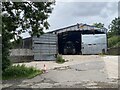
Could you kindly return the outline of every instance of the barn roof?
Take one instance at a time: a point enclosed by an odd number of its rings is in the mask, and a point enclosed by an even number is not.
[[[92,25],[85,24],[79,23],[81,24],[76,23],[78,24],[72,25],[58,29],[48,32],[49,33],[59,33],[67,31],[73,31],[86,30],[97,30],[103,32],[105,32],[106,34],[107,30],[106,28],[98,28]]]

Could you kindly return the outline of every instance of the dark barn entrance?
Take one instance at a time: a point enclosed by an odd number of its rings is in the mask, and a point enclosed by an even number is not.
[[[81,54],[81,32],[79,31],[67,31],[69,32],[65,32],[58,34],[58,48],[59,54],[64,54],[62,55],[66,54],[68,55],[75,54]]]

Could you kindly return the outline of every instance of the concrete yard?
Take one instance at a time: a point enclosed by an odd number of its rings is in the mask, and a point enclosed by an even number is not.
[[[3,81],[3,88],[20,88],[18,87],[25,88],[117,88],[118,86],[118,58],[119,60],[118,56],[109,56],[91,55],[64,55],[63,58],[68,62],[66,62],[62,64],[58,64],[54,61],[35,61],[27,63],[24,63],[27,66],[33,66],[39,69],[43,69],[44,64],[46,65],[47,69],[48,72],[33,78],[32,79],[16,80]],[[23,63],[19,63],[22,64],[24,64]]]

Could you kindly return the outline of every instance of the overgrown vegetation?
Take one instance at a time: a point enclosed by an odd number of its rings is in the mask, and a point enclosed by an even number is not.
[[[59,63],[64,63],[65,61],[66,60],[61,57],[63,56],[58,54],[57,57],[56,62]]]
[[[3,30],[2,35],[5,35],[3,36],[2,37],[2,71],[3,71],[11,65],[11,63],[9,59],[9,52],[10,54],[9,50],[11,47],[12,46],[10,42],[10,39],[7,38],[13,37],[5,31],[5,33]],[[3,28],[3,27],[2,26],[2,28]]]
[[[114,36],[116,35],[113,36],[109,38],[108,39],[108,46],[109,48],[114,47],[120,47],[120,36]]]
[[[114,19],[114,21],[113,19],[110,25],[110,29],[108,33],[108,46],[109,48],[116,47],[120,47],[120,17],[117,18]]]
[[[5,70],[2,74],[3,78],[2,76],[3,80],[10,79],[24,78],[32,78],[36,76],[37,75],[42,74],[42,71],[40,70],[35,69],[37,68],[31,67],[27,67],[23,64],[24,65],[21,65],[17,64],[19,65],[10,66],[6,69]]]

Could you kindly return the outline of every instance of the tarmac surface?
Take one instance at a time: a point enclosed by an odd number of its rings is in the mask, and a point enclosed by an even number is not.
[[[66,62],[62,64],[58,64],[54,61],[35,61],[28,63],[24,63],[27,66],[33,66],[39,69],[43,69],[44,64],[45,64],[47,68],[47,72],[31,79],[17,80],[9,80],[3,81],[2,87],[5,88],[43,88],[118,88],[118,79],[119,81],[118,74],[118,66],[119,60],[118,56],[108,56],[90,55],[64,55],[63,58],[68,62]],[[24,64],[23,63],[19,63],[22,64]]]

